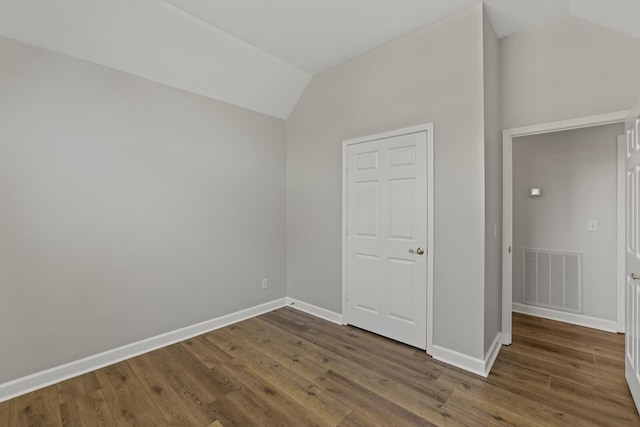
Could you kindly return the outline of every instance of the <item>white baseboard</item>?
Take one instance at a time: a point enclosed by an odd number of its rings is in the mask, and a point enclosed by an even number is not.
[[[485,378],[489,374],[492,367],[497,357],[502,346],[502,335],[499,331],[493,341],[491,346],[485,355],[484,366]]]
[[[550,309],[533,306],[517,303],[512,303],[512,311],[518,313],[530,315],[577,325],[616,333],[618,325],[616,321],[596,318],[577,314],[558,311]]]
[[[62,365],[21,378],[0,384],[0,402],[5,401],[30,392],[131,358],[253,317],[287,306],[340,325],[343,325],[343,316],[338,313],[315,306],[292,298],[285,297],[213,319],[179,329]],[[470,357],[458,352],[434,345],[432,356],[436,359],[484,377],[488,375],[501,347],[501,337],[498,333],[484,359]]]
[[[503,332],[502,331],[501,336],[502,345],[511,345],[512,343],[512,337],[511,332],[507,333]]]
[[[5,401],[30,392],[104,367],[196,336],[263,314],[288,305],[289,299],[285,297],[213,319],[179,329],[88,357],[14,380],[0,384],[0,402]]]
[[[484,377],[488,376],[489,372],[497,357],[501,347],[502,341],[501,334],[498,332],[489,350],[486,354],[484,360],[473,358],[458,352],[434,345],[432,356],[436,359]],[[337,324],[343,325],[343,317],[341,314],[318,307],[292,298],[288,298],[289,306],[298,310]]]
[[[486,353],[484,359],[476,358],[436,345],[433,346],[433,358],[443,362],[457,367],[486,378],[489,374],[492,367],[501,349],[502,341],[501,333],[498,333],[494,339],[490,348]]]
[[[485,361],[479,358],[475,358],[434,344],[432,357],[438,360],[481,376],[486,377],[485,370]]]
[[[331,311],[325,309],[314,305],[303,302],[293,298],[288,298],[288,305],[293,308],[312,315],[323,319],[336,324],[343,325],[343,317],[341,314]]]
[[[499,332],[494,339],[490,348],[487,352],[484,359],[476,359],[460,353],[435,345],[433,347],[433,352],[432,356],[436,359],[484,377],[487,377],[496,359],[501,348],[502,340],[501,335]],[[292,298],[288,298],[289,306],[298,310],[337,324],[343,325],[343,317],[341,314],[318,307]]]

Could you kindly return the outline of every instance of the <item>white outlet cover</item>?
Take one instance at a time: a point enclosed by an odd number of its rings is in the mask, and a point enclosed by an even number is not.
[[[587,231],[592,232],[597,232],[598,228],[598,225],[596,220],[588,220],[587,223]]]

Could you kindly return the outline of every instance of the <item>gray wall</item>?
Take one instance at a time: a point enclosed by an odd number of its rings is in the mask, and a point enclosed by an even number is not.
[[[485,12],[483,18],[484,92],[485,181],[485,272],[484,281],[485,285],[484,306],[484,352],[488,351],[496,336],[501,330],[501,227],[501,159],[500,116],[499,93],[500,89],[499,66],[499,46],[497,37]]]
[[[285,296],[285,122],[183,92],[102,67],[0,38],[0,271],[0,383],[77,359]],[[269,290],[260,290],[260,278],[269,277]]]
[[[583,314],[591,317],[615,321],[617,289],[616,282],[616,213],[617,135],[624,133],[624,124],[618,124],[515,138],[513,145],[513,204],[514,208],[513,265],[513,301],[523,303],[522,276],[522,248],[583,252],[583,277],[584,283]],[[529,198],[527,191],[531,186],[543,186],[543,198]],[[588,232],[586,228],[588,219],[598,220],[598,232]]]
[[[563,19],[500,39],[502,125],[504,129],[630,109],[640,93],[640,41],[577,18],[572,17]]]
[[[482,30],[482,6],[467,11],[316,75],[287,122],[287,280],[289,296],[341,313],[341,154],[342,140],[427,122],[435,123],[435,235],[434,344],[474,357],[483,358],[485,197]]]

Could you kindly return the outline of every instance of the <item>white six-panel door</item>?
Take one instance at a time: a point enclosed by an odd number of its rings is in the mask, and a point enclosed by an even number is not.
[[[427,194],[427,133],[424,131],[359,143],[347,146],[347,186],[346,291],[348,323],[425,350],[427,343],[427,250]]]
[[[626,145],[627,153],[626,176],[626,270],[627,281],[626,286],[626,298],[625,375],[632,394],[637,407],[640,407],[640,283],[640,148],[640,118],[633,116],[626,121]]]

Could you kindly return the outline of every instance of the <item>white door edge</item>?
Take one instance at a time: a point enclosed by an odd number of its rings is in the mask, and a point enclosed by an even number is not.
[[[426,328],[427,332],[427,346],[426,352],[431,355],[433,351],[433,293],[434,239],[434,148],[433,122],[380,133],[344,140],[342,146],[342,268],[342,324],[348,324],[347,296],[347,148],[351,145],[371,141],[421,132],[426,132],[427,136],[427,252],[427,322]]]
[[[502,288],[502,342],[507,345],[512,343],[512,260],[513,250],[512,246],[513,232],[513,203],[512,196],[513,174],[513,158],[512,154],[513,144],[513,138],[560,131],[624,122],[629,114],[630,110],[616,112],[541,124],[503,130],[503,213]]]
[[[617,299],[617,332],[621,333],[625,333],[625,287],[626,283],[625,262],[625,242],[626,206],[625,199],[626,175],[626,135],[619,135],[617,145],[617,236]]]

